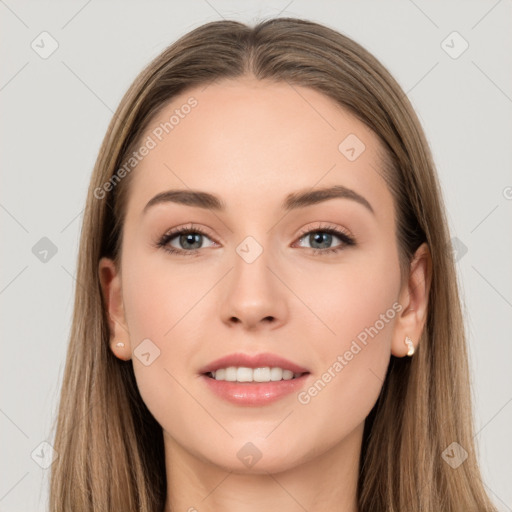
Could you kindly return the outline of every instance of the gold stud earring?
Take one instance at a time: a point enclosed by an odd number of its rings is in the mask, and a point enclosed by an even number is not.
[[[407,345],[408,349],[407,356],[411,356],[414,354],[415,348],[414,350],[414,345],[411,339],[407,336],[405,338],[405,344]]]

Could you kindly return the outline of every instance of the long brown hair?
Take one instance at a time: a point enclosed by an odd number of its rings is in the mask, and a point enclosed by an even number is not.
[[[411,257],[422,242],[428,243],[433,262],[427,322],[414,358],[392,358],[381,393],[365,424],[359,471],[358,502],[360,511],[380,512],[459,511],[495,511],[484,490],[476,458],[466,343],[455,269],[441,192],[430,151],[416,114],[401,88],[379,61],[353,40],[323,25],[301,19],[279,18],[265,21],[251,27],[236,21],[211,22],[194,29],[166,49],[141,72],[120,102],[106,134],[90,181],[80,241],[74,311],[56,426],[54,447],[59,455],[52,467],[50,487],[50,511],[87,511],[162,512],[166,497],[166,478],[162,430],[140,397],[131,362],[118,360],[109,349],[109,327],[98,275],[99,258],[108,256],[120,263],[121,237],[131,173],[115,183],[111,181],[133,151],[151,120],[174,96],[193,87],[218,80],[253,75],[258,79],[285,82],[314,89],[337,101],[377,134],[384,149],[381,170],[393,195],[397,222],[397,240],[402,271],[408,270]],[[466,460],[455,469],[441,455],[455,441],[469,454]],[[104,187],[109,181],[116,186]]]

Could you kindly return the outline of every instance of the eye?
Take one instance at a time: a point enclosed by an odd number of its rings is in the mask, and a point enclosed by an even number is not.
[[[305,239],[309,244],[314,254],[336,253],[343,249],[346,246],[351,246],[355,245],[355,239],[340,229],[334,226],[325,226],[310,230],[302,231],[299,241]],[[338,239],[342,242],[334,247],[330,247],[333,242],[333,237]]]
[[[193,256],[198,255],[199,250],[203,248],[203,242],[205,238],[212,240],[203,229],[198,226],[190,225],[177,228],[163,235],[156,244],[157,247],[162,249],[171,254],[183,256]],[[310,247],[305,247],[311,249],[315,255],[338,252],[347,246],[354,246],[356,240],[339,228],[329,225],[318,227],[312,230],[305,230],[300,233],[299,241],[306,240],[310,245]],[[336,238],[342,242],[332,248],[331,245]],[[217,243],[214,241],[211,247]],[[301,242],[299,246],[304,247]]]
[[[185,255],[192,255],[197,253],[199,249],[203,248],[202,243],[204,238],[209,238],[205,231],[198,227],[190,226],[184,226],[173,230],[163,235],[156,245],[166,251],[172,254]]]

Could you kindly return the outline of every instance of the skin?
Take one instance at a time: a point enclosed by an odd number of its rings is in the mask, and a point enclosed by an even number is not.
[[[407,354],[406,334],[416,345],[425,324],[431,265],[427,245],[418,248],[407,279],[401,283],[392,197],[378,170],[381,165],[379,139],[366,126],[327,97],[311,89],[244,77],[190,90],[174,98],[150,125],[144,137],[194,95],[199,104],[135,167],[127,206],[120,271],[107,257],[100,260],[99,273],[111,323],[111,350],[122,360],[131,359],[142,398],[164,431],[168,489],[166,510],[233,511],[356,511],[357,474],[364,422],[379,395],[391,354],[400,358]],[[232,352],[273,352],[309,369],[307,388],[319,379],[365,328],[371,326],[397,302],[402,308],[308,404],[299,403],[296,392],[263,407],[244,407],[231,404],[211,393],[197,373],[202,366]],[[337,198],[286,213],[281,210],[282,200],[293,191],[342,184],[367,198],[375,214],[353,200]],[[220,196],[227,206],[224,213],[173,203],[158,204],[142,214],[143,207],[155,194],[174,188],[204,190]],[[192,222],[208,231],[196,256],[172,255],[154,245],[169,230]],[[318,245],[300,230],[319,231],[327,224],[344,230],[356,239],[356,246],[345,246],[335,255],[324,249],[344,244],[337,236]],[[346,135],[355,134],[367,147],[355,161],[349,161],[337,148]],[[161,353],[148,367],[132,354],[140,342],[148,337]],[[249,264],[235,250],[250,235],[264,248],[260,256]],[[250,441],[261,453],[261,460],[247,468],[236,453]],[[176,249],[185,249],[178,234],[170,243]]]

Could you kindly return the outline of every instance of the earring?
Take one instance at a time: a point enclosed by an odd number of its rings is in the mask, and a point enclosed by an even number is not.
[[[115,345],[118,347],[124,347],[125,345],[124,343],[120,342]]]
[[[405,338],[405,344],[407,345],[408,349],[407,356],[411,356],[413,355],[415,350],[414,347],[412,340],[407,336]]]

